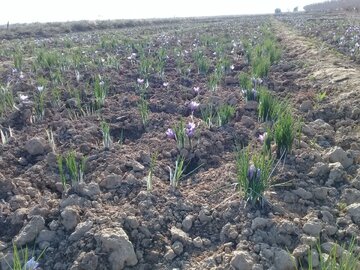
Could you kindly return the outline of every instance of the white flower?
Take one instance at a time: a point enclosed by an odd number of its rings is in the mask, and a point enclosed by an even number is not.
[[[232,70],[234,70],[235,66],[233,65],[231,65],[230,68]]]
[[[33,257],[27,262],[26,262],[25,266],[25,270],[35,270],[39,265],[40,264],[36,261],[34,257]]]
[[[21,101],[24,101],[28,99],[28,97],[29,96],[20,94],[19,97]]]
[[[44,87],[42,86],[38,86],[37,89],[40,93],[41,92],[44,90]]]
[[[165,87],[166,87],[170,84],[168,82],[164,82],[163,85]]]
[[[75,73],[77,83],[78,82],[80,81],[80,75],[79,71],[76,70]]]

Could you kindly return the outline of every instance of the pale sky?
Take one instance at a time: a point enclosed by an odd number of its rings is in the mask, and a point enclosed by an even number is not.
[[[275,8],[281,8],[282,11],[292,11],[294,7],[298,6],[300,11],[304,5],[317,2],[321,2],[321,0],[249,0],[127,0],[103,0],[99,1],[91,0],[0,0],[0,25],[8,23],[41,22],[67,21],[78,20],[92,20],[144,18],[158,18],[204,16],[230,15],[274,13]]]

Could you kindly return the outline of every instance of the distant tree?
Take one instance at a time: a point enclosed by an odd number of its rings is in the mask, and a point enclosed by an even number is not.
[[[293,12],[298,12],[298,7],[295,7],[293,10]]]
[[[281,9],[280,8],[276,8],[275,10],[275,14],[281,14]]]

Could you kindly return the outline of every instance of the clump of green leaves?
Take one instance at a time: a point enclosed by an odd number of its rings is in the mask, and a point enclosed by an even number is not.
[[[154,152],[156,153],[152,153],[150,163],[150,167],[149,172],[147,178],[147,191],[151,191],[152,189],[152,179],[154,171],[157,161],[158,156],[158,152]]]
[[[221,81],[221,73],[215,71],[211,74],[210,75],[208,79],[208,86],[211,91],[216,91]]]
[[[36,60],[36,67],[39,67],[43,69],[44,70],[49,71],[54,70],[58,67],[60,67],[61,60],[61,57],[59,53],[54,51],[55,52],[46,51],[42,49],[39,51],[38,52]]]
[[[235,113],[235,109],[233,106],[226,104],[219,106],[216,113],[217,115],[217,120],[218,126],[222,126],[225,124],[226,124],[234,117]]]
[[[58,167],[61,181],[65,190],[68,180],[73,184],[83,181],[84,177],[86,158],[82,157],[78,160],[76,153],[73,151],[71,151],[64,156],[59,155],[57,158]]]
[[[44,249],[36,259],[35,258],[34,254],[30,255],[29,254],[28,246],[20,250],[19,250],[17,246],[13,242],[13,251],[12,262],[10,263],[5,260],[6,264],[8,265],[11,270],[32,270],[37,269],[39,265],[39,261],[43,255],[46,250],[46,248]]]
[[[296,136],[299,132],[300,127],[300,123],[294,119],[291,113],[287,109],[280,114],[280,115],[274,125],[274,137],[277,147],[277,157],[285,156],[291,152],[292,147],[294,140]]]
[[[16,49],[14,53],[13,54],[13,61],[15,69],[19,72],[22,71],[23,65],[23,53],[20,51],[22,50]]]
[[[243,149],[238,151],[236,159],[237,171],[237,182],[244,197],[245,197],[246,201],[250,201],[254,206],[257,204],[263,205],[263,195],[266,190],[270,187],[270,179],[272,171],[273,164],[273,160],[267,155],[263,154],[254,154],[251,156],[248,149]]]
[[[316,95],[316,101],[319,103],[325,100],[325,99],[327,95],[326,91],[322,92],[321,92]]]
[[[252,71],[254,75],[255,76],[261,78],[267,77],[268,74],[270,69],[271,63],[269,57],[262,56],[258,56],[252,59]]]
[[[52,129],[46,129],[46,132],[50,147],[51,148],[53,153],[57,152],[56,151],[56,146],[54,136]]]
[[[140,54],[139,71],[140,74],[143,78],[148,79],[150,75],[154,65],[153,60],[150,55],[146,56],[144,52],[143,54]]]
[[[45,102],[46,94],[47,88],[46,90],[47,82],[44,78],[39,78],[38,80],[38,84],[36,93],[34,96],[34,101],[35,103],[33,121],[35,122],[43,120],[45,115]]]
[[[210,62],[204,54],[200,49],[199,49],[194,52],[194,58],[196,65],[198,69],[198,74],[207,74],[210,68]]]
[[[170,176],[170,186],[175,189],[178,185],[179,181],[183,178],[184,171],[185,173],[186,166],[184,166],[185,159],[183,156],[179,155],[177,158],[177,160],[175,162],[175,168],[173,171],[169,166]]]
[[[2,116],[7,112],[11,111],[14,107],[15,104],[14,99],[13,92],[10,86],[10,83],[9,83],[5,86],[0,85],[0,117],[4,117]]]
[[[8,143],[10,138],[13,137],[12,129],[9,126],[8,131],[3,131],[1,128],[0,131],[1,143],[4,145]]]
[[[313,263],[313,255],[318,256],[319,264],[315,269],[324,270],[355,270],[359,269],[360,255],[356,254],[355,247],[355,238],[353,238],[347,248],[345,244],[341,246],[335,243],[333,245],[330,250],[328,254],[323,252],[323,246],[318,242],[315,248],[309,248],[308,255],[306,259],[305,267],[301,261],[300,263],[301,268],[295,268],[300,270],[300,269],[314,270]],[[339,252],[341,254],[339,257]],[[296,262],[293,263],[296,264]]]
[[[286,109],[286,104],[282,103],[269,92],[270,91],[263,87],[262,86],[259,90],[259,110],[258,108],[259,119],[264,122],[269,121],[275,121],[278,117],[278,116],[281,111]]]
[[[175,134],[175,138],[179,149],[184,148],[186,140],[185,124],[183,120],[181,119],[179,123],[173,128]]]
[[[110,134],[110,125],[108,123],[104,122],[102,122],[101,125],[101,129],[103,137],[103,146],[105,150],[109,150],[111,147],[112,142]]]
[[[95,108],[98,109],[102,108],[105,102],[105,101],[107,94],[107,87],[104,81],[102,81],[100,76],[97,76],[95,79],[94,90],[95,104]]]
[[[239,78],[239,84],[241,89],[244,90],[251,90],[252,88],[252,84],[253,86],[250,75],[244,72],[242,73],[240,73]]]
[[[203,120],[209,129],[210,128],[214,126],[222,126],[226,124],[234,117],[235,113],[235,108],[232,106],[227,104],[223,104],[219,106],[215,106],[211,103],[201,109],[201,115]]]
[[[141,117],[142,123],[144,127],[147,125],[149,118],[149,109],[148,102],[145,98],[144,95],[141,95],[139,100],[138,103],[138,109]]]

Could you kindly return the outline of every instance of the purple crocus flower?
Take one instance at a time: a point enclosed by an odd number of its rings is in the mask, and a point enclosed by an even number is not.
[[[169,128],[166,132],[167,137],[171,139],[176,139],[176,135],[174,131],[173,130]]]
[[[188,137],[192,137],[195,133],[195,123],[191,122],[189,122],[186,126],[185,130],[186,134]]]
[[[33,256],[29,261],[26,262],[25,266],[25,270],[35,270],[39,265],[39,264],[35,259]]]
[[[189,104],[189,107],[192,112],[193,112],[198,108],[200,104],[199,103],[195,101],[191,101]]]
[[[257,90],[253,89],[252,88],[252,93],[255,100],[257,96]]]
[[[258,138],[261,143],[264,143],[265,139],[267,135],[267,132],[266,132],[262,134],[260,134]]]
[[[256,175],[256,167],[252,164],[251,164],[248,170],[248,175],[247,175],[249,180],[252,180],[254,176],[255,173]]]
[[[258,180],[260,180],[261,172],[261,171],[258,167],[255,179]]]

